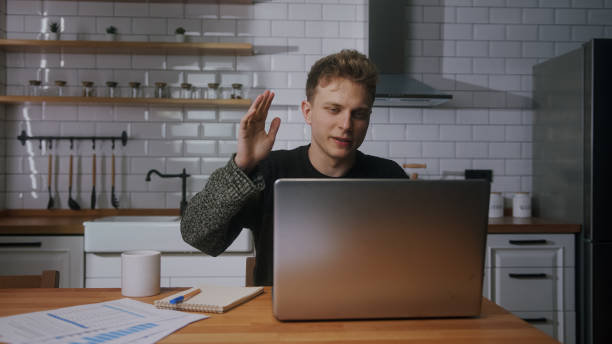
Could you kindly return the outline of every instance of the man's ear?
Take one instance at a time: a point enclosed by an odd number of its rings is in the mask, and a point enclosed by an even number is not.
[[[307,100],[303,100],[301,104],[301,107],[302,113],[307,124],[311,125],[311,105]]]

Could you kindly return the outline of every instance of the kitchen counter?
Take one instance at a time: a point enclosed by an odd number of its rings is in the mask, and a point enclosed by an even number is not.
[[[10,210],[0,211],[0,235],[83,235],[84,230],[83,222],[92,219],[109,216],[149,216],[153,215],[168,216],[179,216],[179,209],[100,209],[98,210],[82,210],[78,211],[68,210]],[[503,234],[555,233],[560,234],[580,233],[580,225],[536,218],[522,218],[504,217],[489,219],[488,233]]]
[[[516,218],[509,216],[499,218],[489,218],[488,225],[488,234],[522,234],[539,233],[562,234],[568,234],[579,233],[582,227],[578,224],[568,223],[556,220],[550,220],[538,218]]]
[[[84,231],[83,222],[101,217],[114,216],[150,216],[154,215],[167,216],[179,216],[179,209],[98,209],[96,210],[81,210],[77,211],[69,210],[8,210],[0,211],[0,235],[83,235]]]

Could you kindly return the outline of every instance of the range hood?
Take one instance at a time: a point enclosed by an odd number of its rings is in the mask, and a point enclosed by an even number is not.
[[[407,14],[409,1],[405,0],[369,0],[369,56],[378,68],[379,74],[379,82],[377,86],[374,107],[432,107],[446,102],[452,99],[452,95],[443,93],[408,75],[405,65],[408,58],[405,52],[406,46],[406,31],[410,28]]]

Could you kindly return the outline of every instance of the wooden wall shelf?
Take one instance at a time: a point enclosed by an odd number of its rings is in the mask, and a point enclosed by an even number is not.
[[[138,2],[161,3],[194,3],[222,4],[252,4],[254,0],[96,0],[102,2],[108,2],[112,1],[117,2],[132,2],[130,3]],[[67,0],[70,1],[92,1],[90,0]],[[60,1],[67,1],[65,0],[57,0]]]
[[[173,42],[137,42],[115,41],[92,41],[70,40],[55,40],[51,41],[43,40],[26,40],[0,39],[0,50],[11,52],[46,53],[83,53],[106,54],[132,54],[155,55],[237,55],[244,56],[253,55],[253,46],[249,43],[223,43],[205,42],[201,43],[187,42],[183,43]]]
[[[174,106],[191,106],[204,107],[208,106],[231,107],[248,107],[251,103],[251,99],[195,99],[143,98],[117,98],[95,97],[88,98],[84,97],[71,97],[41,96],[37,97],[31,96],[0,96],[0,104],[46,103],[99,104],[137,105],[151,105]]]

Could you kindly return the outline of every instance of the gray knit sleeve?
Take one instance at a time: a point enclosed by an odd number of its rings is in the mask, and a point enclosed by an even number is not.
[[[250,178],[236,165],[232,156],[227,165],[213,172],[203,190],[197,193],[188,203],[181,221],[181,235],[185,242],[209,255],[216,256],[223,252],[235,239],[244,227],[249,228],[254,221],[255,211],[254,207],[258,204],[257,199],[265,186],[263,176],[256,172],[254,177]]]

